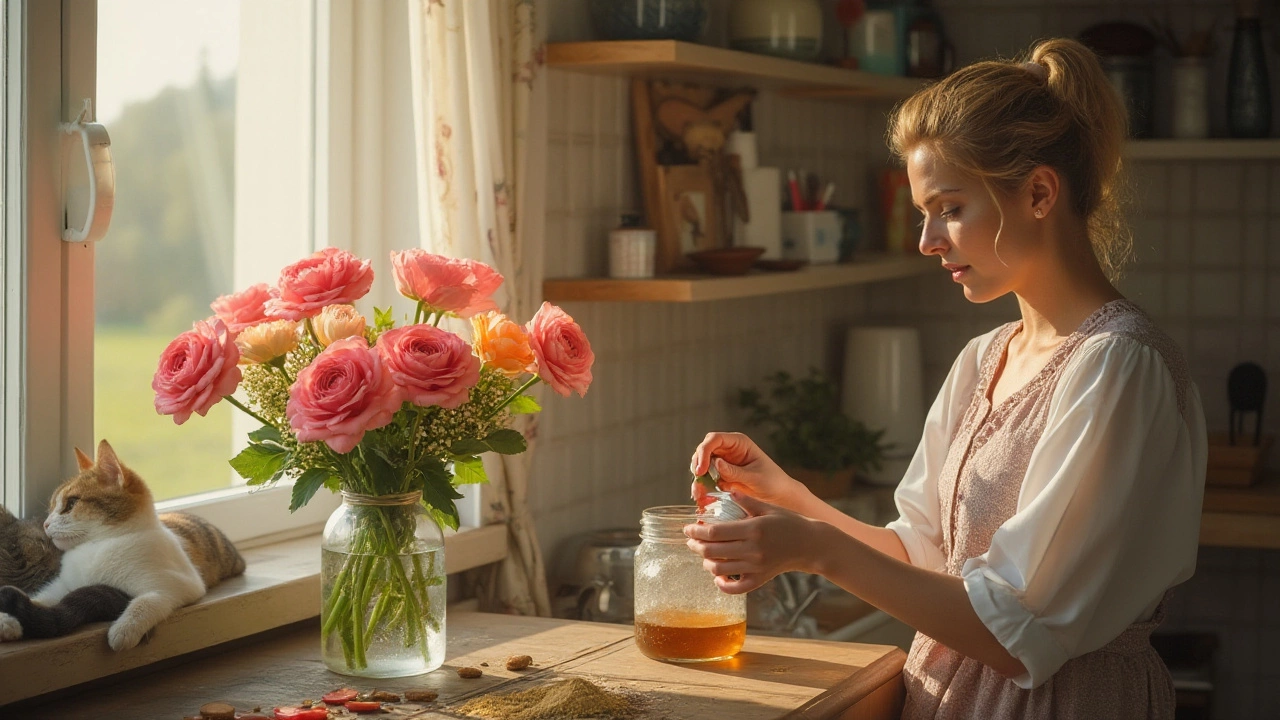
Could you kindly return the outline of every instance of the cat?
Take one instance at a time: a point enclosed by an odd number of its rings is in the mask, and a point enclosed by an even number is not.
[[[140,476],[123,464],[105,439],[98,446],[96,462],[76,448],[79,473],[55,490],[44,526],[55,547],[63,552],[59,573],[29,600],[18,588],[4,588],[0,595],[0,642],[26,637],[28,624],[36,632],[69,631],[77,621],[113,620],[107,634],[109,646],[118,651],[135,647],[146,634],[178,608],[199,600],[213,584],[244,572],[244,560],[223,533],[201,518],[183,513],[156,514],[152,494]]]
[[[44,531],[39,520],[20,520],[0,505],[0,586],[14,586],[26,592],[33,592],[45,584],[58,574],[61,554]]]

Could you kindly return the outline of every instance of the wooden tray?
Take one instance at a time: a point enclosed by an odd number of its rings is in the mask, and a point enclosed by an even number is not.
[[[1227,434],[1209,434],[1209,440],[1206,485],[1244,487],[1254,484],[1262,474],[1267,455],[1275,439],[1275,435],[1264,435],[1257,446],[1252,445],[1252,437],[1244,438],[1237,437],[1237,445],[1229,445]]]

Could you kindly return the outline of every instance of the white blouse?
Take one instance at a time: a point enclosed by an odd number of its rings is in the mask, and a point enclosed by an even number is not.
[[[1036,444],[1019,491],[1016,512],[996,532],[986,553],[966,560],[961,573],[970,601],[983,623],[1028,672],[1013,681],[1022,688],[1038,687],[1068,660],[1104,646],[1133,622],[1149,619],[1167,589],[1190,578],[1195,568],[1207,454],[1207,443],[1201,401],[1194,383],[1185,388],[1185,414],[1179,411],[1174,379],[1158,351],[1132,338],[1101,333],[1086,339],[1070,358],[1053,393],[1044,432]],[[922,439],[894,498],[901,517],[887,526],[898,534],[913,565],[936,570],[944,566],[938,478],[954,435],[978,383],[982,357],[1000,329],[971,340],[955,362],[928,415]]]

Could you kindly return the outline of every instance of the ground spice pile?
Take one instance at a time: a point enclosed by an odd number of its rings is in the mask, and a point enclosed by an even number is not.
[[[469,701],[459,708],[462,713],[483,718],[510,720],[550,720],[554,718],[627,718],[634,714],[636,709],[631,699],[622,694],[606,690],[585,679],[574,678],[508,694],[487,696]]]

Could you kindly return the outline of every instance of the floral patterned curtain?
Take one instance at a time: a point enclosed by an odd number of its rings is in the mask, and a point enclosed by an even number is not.
[[[535,0],[409,0],[410,36],[421,246],[431,252],[479,260],[496,268],[507,280],[494,299],[517,323],[529,319],[540,305],[543,270],[543,192],[545,173],[545,101],[542,86],[543,37],[537,31]],[[530,467],[536,447],[537,416],[524,415],[516,426],[530,440],[525,454],[498,457],[486,465],[491,483],[482,489],[486,523],[506,521],[508,528],[508,558],[475,579],[483,609],[531,615],[551,615],[544,568],[526,498]]]

